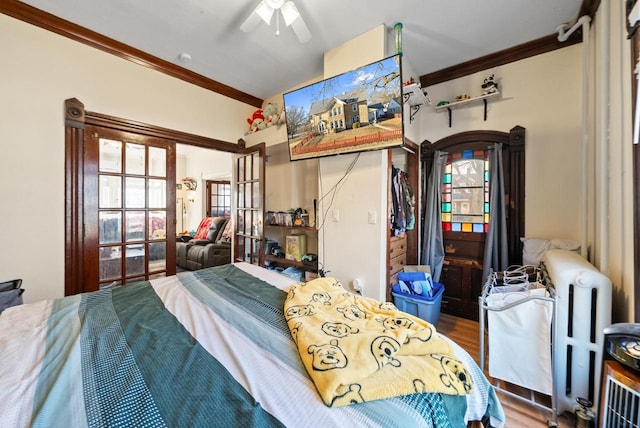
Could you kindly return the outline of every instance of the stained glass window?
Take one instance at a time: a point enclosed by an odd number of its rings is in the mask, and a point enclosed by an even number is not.
[[[449,154],[447,160],[443,177],[442,188],[441,216],[443,231],[482,233],[488,232],[489,214],[489,167],[488,152],[484,150],[466,150],[461,152]]]

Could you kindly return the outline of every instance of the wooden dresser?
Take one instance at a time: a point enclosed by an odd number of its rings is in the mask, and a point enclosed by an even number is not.
[[[390,238],[387,264],[388,268],[387,279],[387,300],[391,302],[391,286],[397,283],[397,274],[402,271],[407,262],[407,234],[403,234],[400,236],[394,236]]]

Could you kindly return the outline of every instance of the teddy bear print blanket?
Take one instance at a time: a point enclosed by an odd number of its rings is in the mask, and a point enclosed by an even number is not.
[[[284,305],[285,317],[303,363],[325,404],[334,407],[409,394],[430,392],[457,395],[469,394],[472,389],[471,377],[466,367],[455,358],[450,345],[440,337],[432,325],[421,319],[400,311],[390,302],[385,303],[348,292],[336,279],[324,277],[291,288]]]

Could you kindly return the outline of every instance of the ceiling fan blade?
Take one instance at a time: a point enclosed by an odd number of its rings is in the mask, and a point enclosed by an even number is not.
[[[291,24],[292,29],[293,27],[294,32],[301,43],[307,43],[311,38],[311,34],[301,16],[294,20]]]
[[[249,32],[256,28],[261,21],[262,20],[268,24],[270,24],[271,18],[273,14],[274,10],[262,0],[256,7],[249,15],[239,28],[245,32]]]
[[[239,28],[244,32],[249,32],[256,28],[259,23],[261,22],[261,18],[254,12],[251,12],[251,13],[247,18],[242,24]]]
[[[311,35],[305,23],[295,5],[294,2],[289,0],[284,3],[281,8],[281,11],[285,20],[285,24],[292,27],[296,35],[301,43],[306,43],[311,39]]]
[[[271,19],[275,10],[266,0],[262,0],[255,10],[255,12],[258,16],[262,18],[264,22],[268,25],[270,25]]]
[[[295,20],[301,16],[295,5],[292,1],[286,1],[281,7],[281,11],[287,27]]]

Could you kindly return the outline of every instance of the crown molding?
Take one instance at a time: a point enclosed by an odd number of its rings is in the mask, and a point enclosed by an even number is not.
[[[582,42],[582,30],[578,29],[564,42],[559,42],[556,34],[543,37],[536,40],[488,55],[466,62],[434,72],[423,75],[420,78],[421,87],[426,87],[441,83],[506,64],[524,59]]]
[[[0,5],[0,13],[4,14],[95,48],[124,59],[198,86],[258,108],[262,106],[263,100],[251,95],[166,61],[88,29],[75,24],[16,0],[1,0]]]
[[[562,48],[577,44],[582,42],[582,28],[578,28],[565,42],[559,42],[556,33],[540,38],[536,40],[494,53],[460,64],[420,76],[420,82],[422,87],[426,87],[458,78],[499,66],[545,53]],[[587,15],[593,20],[602,0],[583,0],[581,7],[575,22],[581,17]]]

